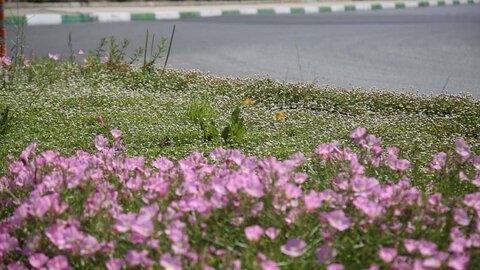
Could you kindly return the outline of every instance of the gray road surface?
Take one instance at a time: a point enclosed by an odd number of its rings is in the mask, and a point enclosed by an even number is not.
[[[67,35],[71,31],[75,48],[93,49],[102,37],[113,35],[118,38],[129,38],[134,46],[143,46],[146,28],[158,36],[168,36],[175,22],[177,29],[169,65],[176,68],[195,69],[216,74],[240,77],[267,76],[284,81],[313,81],[320,85],[332,85],[345,88],[382,89],[428,93],[467,93],[480,98],[480,5],[434,7],[397,10],[367,11],[304,15],[241,16],[204,18],[176,21],[130,22],[120,23],[90,23],[63,25],[26,27],[25,32],[29,51],[41,56],[51,52],[67,53]],[[15,34],[15,30],[9,27],[11,39]]]

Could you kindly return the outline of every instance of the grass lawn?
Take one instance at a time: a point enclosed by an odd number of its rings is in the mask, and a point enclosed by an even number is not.
[[[180,158],[193,151],[208,152],[224,143],[220,137],[211,141],[204,141],[199,127],[190,121],[187,115],[188,108],[194,103],[206,104],[214,109],[213,116],[220,128],[225,123],[235,107],[240,105],[247,127],[247,133],[242,141],[229,146],[239,148],[248,154],[262,156],[274,155],[283,158],[297,151],[310,152],[319,144],[335,140],[349,142],[348,136],[355,127],[362,126],[382,139],[386,145],[394,145],[403,150],[406,158],[423,164],[430,159],[432,154],[451,146],[457,137],[463,137],[474,147],[480,146],[480,101],[467,98],[442,96],[436,97],[380,92],[344,91],[331,88],[320,88],[306,84],[284,84],[270,80],[242,80],[215,77],[193,72],[184,72],[169,70],[162,74],[130,70],[121,71],[104,69],[97,66],[82,68],[69,64],[57,65],[50,61],[42,61],[17,74],[1,85],[0,92],[1,100],[0,106],[9,106],[13,117],[8,133],[1,138],[0,159],[4,160],[7,154],[17,154],[31,142],[36,141],[41,149],[56,149],[66,154],[78,149],[92,149],[92,139],[96,134],[105,133],[111,128],[116,127],[123,131],[129,153],[153,158],[162,155],[172,158]],[[283,112],[286,119],[278,121],[274,117],[276,112]],[[241,105],[246,98],[252,98],[254,105]],[[105,128],[98,123],[99,117],[103,119]]]
[[[270,263],[265,255],[284,269],[309,269],[320,267],[317,246],[323,244],[329,258],[323,261],[342,263],[348,269],[366,269],[372,261],[387,270],[389,250],[385,250],[380,260],[377,256],[380,246],[395,246],[401,254],[407,256],[401,241],[408,238],[425,239],[436,243],[439,250],[448,250],[450,230],[454,231],[454,222],[465,223],[442,210],[434,210],[425,201],[435,191],[440,192],[449,208],[460,207],[457,200],[478,189],[473,184],[458,182],[459,171],[464,170],[468,177],[474,177],[475,168],[457,160],[441,174],[429,173],[425,168],[437,152],[455,153],[455,140],[462,136],[471,148],[472,164],[476,164],[472,156],[480,150],[480,102],[469,97],[421,96],[383,92],[347,91],[304,84],[284,84],[267,79],[243,80],[216,77],[198,73],[172,70],[160,71],[146,71],[125,66],[93,63],[82,66],[45,59],[34,61],[27,67],[3,73],[4,79],[0,87],[0,110],[8,106],[11,118],[6,131],[0,138],[0,177],[7,174],[7,155],[17,156],[32,142],[38,142],[38,152],[52,148],[64,155],[73,155],[79,148],[94,153],[96,147],[92,141],[98,133],[108,136],[113,128],[119,128],[129,156],[145,156],[149,162],[161,155],[175,161],[183,158],[194,152],[209,153],[219,146],[239,149],[246,154],[263,158],[270,156],[285,159],[298,152],[304,152],[308,161],[298,168],[308,174],[309,180],[301,186],[302,199],[288,206],[302,212],[294,224],[282,223],[287,214],[271,208],[279,193],[292,191],[271,189],[261,200],[265,208],[260,216],[245,214],[245,224],[232,226],[227,219],[252,206],[255,201],[245,195],[231,195],[230,199],[240,201],[241,210],[231,205],[210,215],[189,212],[177,220],[155,223],[159,231],[188,219],[191,224],[185,229],[191,245],[207,263],[219,269],[229,268],[234,258],[241,259],[243,268],[254,269]],[[319,144],[335,141],[360,152],[359,146],[352,143],[350,137],[353,129],[362,126],[382,140],[382,146],[395,146],[401,149],[400,158],[409,160],[412,164],[406,175],[420,192],[419,203],[411,208],[401,200],[384,209],[382,220],[392,228],[387,230],[362,214],[357,195],[335,188],[332,177],[342,177],[343,161],[322,163],[311,154]],[[141,248],[150,250],[149,256],[162,265],[178,263],[178,258],[163,257],[173,241],[161,234],[147,237],[158,237],[160,248],[144,242],[134,244],[122,234],[112,233],[111,225],[121,218],[103,213],[93,218],[81,217],[87,195],[99,189],[100,184],[94,181],[78,188],[58,191],[62,200],[71,206],[57,216],[51,213],[27,224],[24,231],[10,231],[22,244],[29,240],[27,231],[46,230],[59,218],[74,217],[80,219],[81,225],[69,225],[105,241],[116,241],[114,252],[89,257],[67,252],[43,239],[47,256],[65,254],[73,268],[102,268],[107,259],[140,256],[126,251]],[[322,208],[322,213],[312,214],[303,208],[310,190],[322,191],[328,188],[351,199],[348,203]],[[117,190],[120,203],[125,211],[136,213],[148,205],[134,189],[123,187],[115,179],[105,178]],[[408,191],[401,183],[404,171],[364,165],[367,174],[377,178],[380,183]],[[236,107],[240,108],[246,131],[244,136],[226,142],[220,134]],[[246,226],[255,224],[280,228],[281,234],[276,242],[245,240]],[[334,217],[330,209],[342,209],[356,220],[347,232],[339,225],[318,221]],[[12,215],[15,208],[9,196],[26,197],[28,192],[13,189],[0,194],[0,199],[8,201],[0,212],[0,220]],[[214,123],[217,131],[208,140],[194,116],[200,116],[207,123]],[[464,254],[437,253],[442,263],[461,263]],[[469,254],[471,270],[480,265],[478,247],[474,243]],[[155,202],[166,215],[168,204],[177,197],[172,191],[169,197]],[[295,243],[285,244],[287,240],[299,236],[308,243],[305,251]],[[297,260],[293,251],[284,252],[284,248],[301,249],[305,254]],[[437,225],[427,226],[423,218],[430,215],[430,209]],[[415,227],[395,232],[396,221]],[[12,255],[7,259],[27,262],[25,255]],[[223,255],[205,255],[207,245]],[[462,228],[466,234],[475,231],[470,222]],[[248,177],[254,178],[256,172],[261,179],[264,165]],[[185,264],[195,261],[184,254],[181,261]],[[178,185],[177,175],[172,174],[172,185]],[[333,246],[338,253],[336,257],[330,254]],[[201,165],[221,173],[222,169]],[[395,208],[403,214],[395,218]],[[138,174],[132,170],[125,175]],[[211,183],[206,179],[205,188]],[[469,207],[469,215],[475,215]],[[292,172],[292,178],[299,176]],[[477,223],[478,238],[480,228]]]

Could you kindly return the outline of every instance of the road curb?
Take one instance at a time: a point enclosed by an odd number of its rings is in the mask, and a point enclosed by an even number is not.
[[[421,0],[419,1],[410,1],[363,3],[347,4],[318,4],[302,7],[283,5],[275,5],[260,8],[248,7],[233,9],[219,7],[206,9],[187,11],[178,11],[172,10],[168,11],[146,12],[102,12],[80,13],[69,13],[65,14],[53,13],[34,13],[23,16],[6,16],[6,25],[53,25],[96,21],[97,22],[117,22],[142,21],[189,19],[206,17],[223,16],[257,15],[306,14],[340,12],[348,12],[370,10],[394,9],[417,8],[432,6],[463,5],[467,5],[478,4],[480,0]]]

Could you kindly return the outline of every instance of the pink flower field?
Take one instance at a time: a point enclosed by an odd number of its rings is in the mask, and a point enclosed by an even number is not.
[[[0,224],[0,269],[42,269],[55,270],[78,269],[262,269],[266,270],[283,269],[454,269],[480,269],[480,159],[462,139],[458,139],[451,150],[434,154],[430,163],[418,168],[402,157],[401,149],[382,145],[381,140],[363,128],[356,128],[350,136],[354,146],[350,148],[335,142],[320,145],[310,154],[296,153],[284,161],[271,156],[264,159],[242,154],[239,150],[218,148],[208,154],[192,153],[178,162],[160,156],[151,162],[140,156],[127,156],[119,129],[112,130],[108,138],[100,134],[94,139],[95,153],[79,150],[72,156],[64,156],[53,150],[37,153],[35,144],[28,146],[18,158],[11,157],[6,175],[0,176],[1,219]],[[412,175],[427,174],[432,181],[421,186]]]

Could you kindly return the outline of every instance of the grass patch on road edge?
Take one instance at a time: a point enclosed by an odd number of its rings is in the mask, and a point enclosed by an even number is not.
[[[413,162],[426,162],[434,152],[439,151],[451,145],[456,138],[462,136],[473,146],[479,145],[480,123],[480,102],[469,98],[444,96],[432,97],[386,92],[349,91],[330,88],[321,88],[308,84],[285,84],[268,79],[242,80],[215,77],[199,73],[168,70],[163,74],[131,69],[110,68],[99,65],[81,67],[68,63],[56,63],[51,60],[44,60],[18,71],[8,84],[3,84],[0,89],[3,104],[11,108],[12,118],[11,128],[1,141],[0,157],[3,161],[8,154],[16,154],[32,141],[39,141],[41,149],[56,149],[64,153],[72,153],[75,149],[91,147],[91,140],[95,134],[106,131],[102,125],[123,129],[131,154],[141,154],[151,158],[162,154],[176,159],[194,151],[208,152],[223,143],[221,139],[202,141],[202,131],[186,119],[186,110],[194,102],[204,101],[213,107],[217,115],[215,120],[221,123],[226,121],[236,106],[241,106],[248,130],[244,141],[233,146],[243,149],[247,154],[262,156],[273,155],[284,158],[297,151],[310,152],[317,144],[342,139],[348,140],[348,135],[356,126],[364,126],[390,144],[399,146]],[[278,112],[283,113],[285,119],[275,119]],[[254,104],[242,105],[246,99],[252,100]]]

